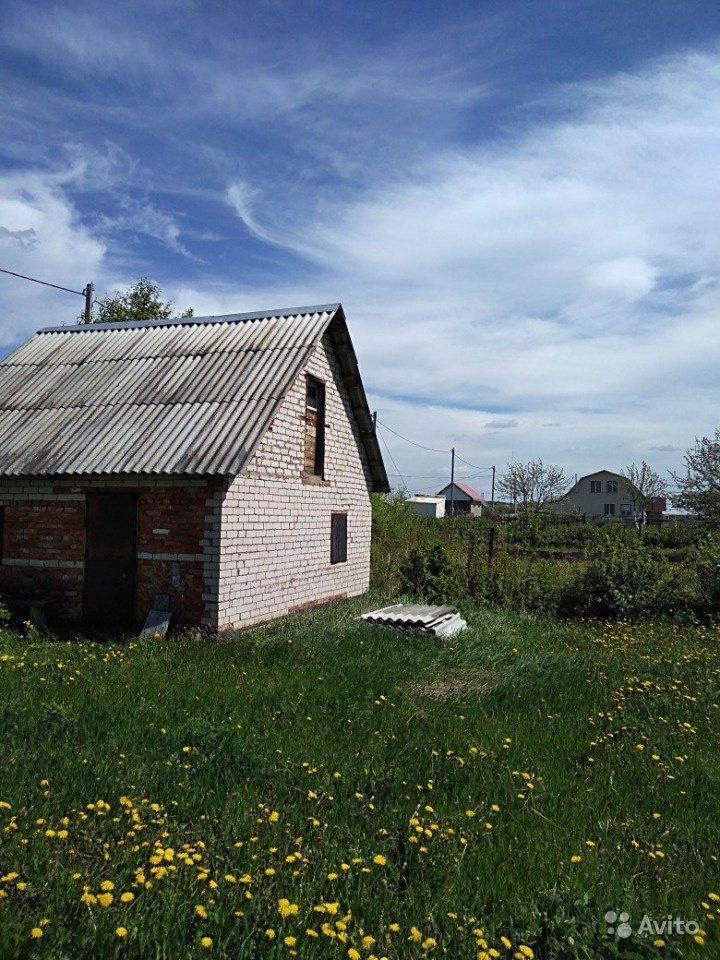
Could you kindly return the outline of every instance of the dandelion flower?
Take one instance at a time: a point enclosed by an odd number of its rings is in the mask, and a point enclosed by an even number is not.
[[[386,857],[381,854],[376,854],[373,858],[373,862],[378,865],[382,866],[386,865],[387,861]]]
[[[43,935],[43,930],[39,927],[33,927],[30,933],[30,937],[33,939],[40,939]]]
[[[290,901],[285,898],[281,898],[278,902],[278,911],[283,918],[290,916],[294,916],[298,914],[299,910],[298,904],[291,903]]]
[[[208,949],[212,947],[213,943],[212,937],[205,936],[200,939],[200,946],[204,948],[204,949]]]
[[[117,937],[124,938],[127,934],[127,929],[123,926],[118,926],[115,932]]]
[[[289,935],[284,938],[284,942],[286,946],[291,947],[295,946],[297,942],[297,938],[295,936]]]
[[[274,929],[270,928],[269,928],[265,930],[265,935],[268,939],[272,940],[276,937],[276,933]]]

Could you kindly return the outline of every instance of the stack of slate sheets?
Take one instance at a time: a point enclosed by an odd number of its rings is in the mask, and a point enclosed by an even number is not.
[[[460,616],[456,607],[444,605],[395,604],[387,607],[372,611],[362,615],[361,619],[374,624],[402,630],[420,630],[432,633],[439,637],[451,637],[467,629],[467,623]]]

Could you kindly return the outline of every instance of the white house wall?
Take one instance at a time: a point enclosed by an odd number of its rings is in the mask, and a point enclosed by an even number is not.
[[[369,587],[371,530],[371,482],[367,461],[333,349],[326,334],[303,373],[296,380],[243,474],[232,480],[221,506],[218,596],[218,628],[223,629],[245,626],[323,601],[361,594]],[[325,478],[321,484],[302,480],[305,421],[306,373],[324,381],[326,389]],[[348,512],[347,562],[330,564],[331,513]]]

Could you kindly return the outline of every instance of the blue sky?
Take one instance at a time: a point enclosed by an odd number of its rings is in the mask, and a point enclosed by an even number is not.
[[[647,459],[661,469],[678,466],[684,447],[720,423],[718,316],[720,305],[720,242],[717,169],[720,158],[720,10],[716,3],[688,2],[284,3],[20,3],[4,0],[0,36],[1,114],[0,171],[0,266],[80,289],[91,278],[102,295],[144,274],[158,281],[179,308],[194,306],[197,315],[341,300],[346,308],[370,399],[383,423],[431,448],[457,447],[467,462],[483,465],[538,456],[563,465],[569,474]],[[80,299],[0,276],[0,344],[5,352],[38,326],[74,321]],[[396,465],[413,491],[442,486],[448,459],[385,434]]]

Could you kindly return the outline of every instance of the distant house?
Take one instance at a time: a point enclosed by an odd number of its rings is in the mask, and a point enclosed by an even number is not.
[[[457,481],[453,484],[449,484],[436,493],[438,497],[444,497],[446,502],[445,506],[446,514],[451,515],[465,514],[478,517],[482,515],[483,510],[491,505],[483,497],[467,484]]]
[[[176,623],[218,629],[247,626],[324,600],[363,593],[369,585],[372,492],[390,490],[341,304],[285,310],[132,323],[69,326],[42,329],[0,363],[0,592],[6,601],[45,606],[52,619],[125,629],[143,622],[159,595],[170,607]]]
[[[436,519],[441,518],[445,516],[446,504],[445,497],[441,495],[435,496],[417,494],[409,498],[408,505],[412,511],[418,515],[432,517]]]
[[[566,494],[546,508],[550,511],[563,515],[583,516],[589,519],[636,521],[640,509],[639,494],[636,488],[625,478],[619,474],[604,469],[580,478]]]

